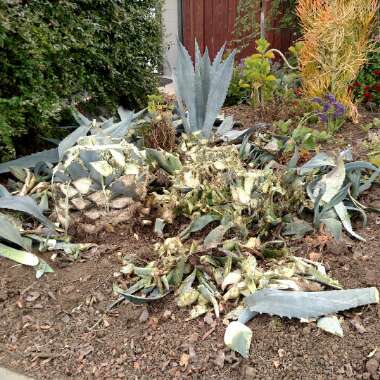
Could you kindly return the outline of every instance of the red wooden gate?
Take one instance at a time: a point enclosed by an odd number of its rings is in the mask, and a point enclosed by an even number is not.
[[[234,39],[233,34],[234,27],[237,10],[238,0],[182,0],[182,15],[183,35],[184,45],[194,58],[194,47],[195,39],[199,42],[202,53],[207,45],[210,52],[210,56],[214,57],[221,46],[226,42],[230,42]],[[292,30],[288,29],[279,29],[266,32],[266,37],[273,47],[285,52],[292,43],[294,39],[294,34]],[[250,45],[240,52],[238,59],[243,58],[253,53],[255,49],[255,45],[253,41]],[[274,20],[273,26],[279,23]],[[270,8],[270,1],[267,3]]]

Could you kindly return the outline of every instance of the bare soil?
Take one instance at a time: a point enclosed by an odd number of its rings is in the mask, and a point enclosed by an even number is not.
[[[42,256],[55,268],[55,273],[46,275],[40,280],[34,279],[34,271],[24,266],[16,266],[10,260],[0,260],[0,364],[38,379],[213,379],[376,379],[380,379],[380,305],[373,305],[341,314],[345,338],[330,335],[318,329],[314,323],[303,324],[296,320],[290,320],[262,315],[252,320],[248,325],[253,331],[250,359],[245,359],[225,349],[223,341],[225,326],[221,320],[199,319],[187,322],[188,310],[178,310],[171,295],[159,302],[145,307],[123,302],[106,315],[101,324],[93,327],[116,296],[111,295],[114,275],[120,268],[122,256],[131,254],[148,261],[153,255],[154,235],[149,227],[132,231],[130,226],[122,225],[113,232],[104,232],[96,236],[81,236],[79,240],[98,243],[97,247],[82,256],[81,260],[74,262],[51,262],[49,253]],[[348,288],[374,286],[380,287],[380,220],[378,215],[370,213],[368,227],[362,228],[357,223],[356,228],[368,241],[364,243],[347,239],[345,244],[328,243],[321,251],[320,259],[329,270],[331,275]],[[318,251],[318,235],[293,243],[299,255],[315,255]],[[374,188],[365,198],[366,203],[380,202],[380,188]],[[356,148],[362,136],[352,136]],[[376,349],[373,357],[367,356]]]

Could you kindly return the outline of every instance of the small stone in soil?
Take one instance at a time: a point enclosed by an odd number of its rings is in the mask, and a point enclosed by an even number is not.
[[[167,320],[171,317],[172,313],[170,310],[165,310],[163,314],[163,319],[166,320]]]
[[[243,378],[249,380],[247,379],[252,379],[256,378],[257,372],[255,368],[249,366],[245,366],[244,368],[243,366]]]
[[[366,332],[366,330],[362,323],[361,324],[361,320],[359,316],[356,316],[350,320],[351,323],[360,334],[362,334]]]
[[[368,360],[366,364],[366,368],[369,373],[373,376],[375,375],[377,370],[379,366],[379,362],[374,358],[369,360]]]
[[[215,359],[214,362],[218,367],[223,368],[225,359],[225,353],[223,351],[219,351],[217,354]]]
[[[147,321],[149,318],[149,313],[147,309],[148,308],[144,308],[139,318],[139,322],[143,323]]]

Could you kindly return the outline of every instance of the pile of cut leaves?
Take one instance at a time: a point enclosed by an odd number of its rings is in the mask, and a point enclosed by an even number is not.
[[[0,245],[0,255],[37,268],[37,277],[52,269],[32,252],[32,242],[38,242],[40,250],[61,250],[75,258],[90,244],[70,244],[67,235],[70,226],[81,224],[87,233],[99,233],[104,224],[137,223],[149,224],[154,219],[154,230],[161,240],[156,246],[152,261],[144,266],[127,256],[120,272],[129,285],[126,290],[114,284],[114,290],[122,298],[138,304],[156,301],[174,291],[178,307],[190,307],[189,319],[198,317],[212,310],[217,318],[233,320],[227,329],[225,339],[227,345],[244,356],[248,355],[251,332],[244,324],[258,313],[266,313],[309,321],[317,319],[320,327],[338,335],[342,334],[337,318],[330,316],[345,309],[380,301],[376,288],[344,290],[338,282],[328,276],[322,264],[294,256],[289,247],[289,237],[300,238],[313,231],[322,230],[340,240],[344,230],[355,239],[364,240],[352,227],[351,216],[358,214],[366,225],[368,211],[379,211],[360,203],[360,195],[371,187],[380,174],[380,168],[368,162],[353,161],[349,150],[335,157],[322,153],[317,154],[308,162],[300,167],[297,147],[286,166],[275,160],[285,145],[276,137],[253,128],[235,131],[232,118],[217,119],[228,89],[228,79],[232,74],[233,54],[222,63],[223,49],[219,52],[212,65],[207,53],[203,57],[197,48],[195,70],[187,53],[181,46],[175,81],[177,89],[178,111],[170,122],[177,132],[177,148],[172,152],[144,147],[139,139],[141,128],[156,117],[145,110],[137,114],[119,109],[120,120],[90,120],[78,113],[74,114],[80,126],[52,150],[0,165],[0,172],[10,171],[17,180],[9,183],[13,194],[0,187],[0,208],[25,213],[44,225],[35,225],[28,219],[15,219],[18,214],[3,213],[0,218],[0,238],[6,243]],[[176,232],[179,218],[188,220],[177,233],[169,235],[165,226],[173,224]],[[50,220],[42,213],[49,212]]]

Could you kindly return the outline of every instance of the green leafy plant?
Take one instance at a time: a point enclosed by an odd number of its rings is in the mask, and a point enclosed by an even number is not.
[[[249,88],[245,88],[240,85],[241,80],[243,75],[244,64],[242,61],[239,65],[235,65],[233,72],[232,78],[230,83],[226,100],[224,104],[226,106],[230,106],[238,104],[245,103],[250,100],[250,92]]]
[[[244,60],[243,77],[240,82],[240,87],[250,89],[251,95],[250,93],[251,105],[264,107],[265,102],[271,98],[276,85],[277,78],[271,73],[271,61],[274,57],[274,53],[269,48],[270,44],[264,39],[260,39],[256,41],[256,48],[258,53],[256,53]]]
[[[351,89],[356,100],[369,104],[380,105],[380,55],[379,53],[380,45],[378,44],[375,51],[369,54],[367,64],[363,67],[358,76],[355,82],[351,85]]]
[[[361,124],[361,129],[366,132],[367,132],[372,129],[379,129],[380,127],[380,118],[374,118],[372,122],[362,125]]]
[[[89,2],[35,0],[31,2],[19,1],[0,1],[0,161],[4,161],[22,153],[30,153],[22,150],[42,143],[38,136],[53,137],[57,131],[54,127],[59,123],[63,111],[73,104],[80,103],[84,108],[90,105],[100,106],[108,112],[112,110],[119,104],[132,108],[145,105],[147,95],[156,91],[158,78],[156,72],[161,63],[163,54],[160,10],[162,0],[127,1],[123,0],[97,1]]]
[[[307,114],[299,123],[296,128],[292,130],[292,120],[288,120],[286,121],[280,120],[274,123],[274,128],[282,135],[289,136],[289,138],[286,142],[284,148],[284,153],[290,152],[294,150],[296,146],[307,151],[315,149],[319,143],[326,141],[330,136],[326,131],[319,131],[315,129],[308,127],[304,125],[306,122],[313,115]]]

